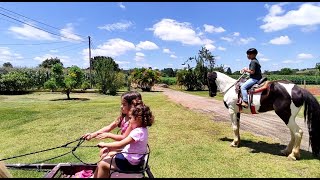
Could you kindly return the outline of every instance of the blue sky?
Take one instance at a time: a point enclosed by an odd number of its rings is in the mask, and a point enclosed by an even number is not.
[[[247,49],[254,47],[259,51],[258,58],[262,66],[262,70],[279,70],[286,67],[295,69],[312,68],[320,61],[319,53],[320,21],[320,3],[275,2],[170,2],[19,2],[0,2],[0,63],[9,62],[16,67],[36,67],[44,60],[51,57],[58,57],[66,67],[74,65],[84,68],[89,67],[88,52],[88,35],[92,41],[92,56],[110,56],[119,64],[120,68],[127,69],[136,67],[169,68],[178,69],[183,68],[182,64],[190,57],[194,57],[203,46],[207,47],[216,58],[216,64],[230,67],[233,72],[248,66],[249,62],[245,53]]]

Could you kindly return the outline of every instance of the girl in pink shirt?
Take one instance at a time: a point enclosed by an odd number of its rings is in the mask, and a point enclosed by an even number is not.
[[[132,105],[133,100],[137,99],[138,100],[142,100],[141,94],[139,92],[135,91],[130,91],[123,93],[121,97],[121,110],[120,115],[117,119],[107,126],[103,127],[103,128],[92,133],[87,133],[81,136],[87,140],[90,140],[94,138],[96,139],[100,139],[111,138],[115,140],[120,140],[124,138],[128,135],[131,130],[129,126],[129,120],[128,113]],[[117,127],[119,127],[121,131],[121,134],[115,134],[109,132],[111,131]],[[127,129],[128,129],[128,133],[125,133]]]
[[[147,126],[151,126],[154,121],[154,117],[151,112],[149,107],[143,104],[141,100],[134,100],[131,108],[129,112],[129,122],[132,129],[129,135],[125,138],[120,141],[118,141],[107,143],[102,142],[98,143],[98,147],[103,148],[108,148],[110,151],[106,157],[101,161],[99,162],[97,167],[94,173],[94,178],[105,178],[109,177],[111,158],[118,152],[114,150],[124,147],[121,152],[128,152],[126,153],[118,153],[116,156],[114,161],[112,161],[112,168],[116,169],[125,170],[134,170],[138,169],[141,160],[142,154],[147,152],[148,137],[148,133]],[[136,153],[134,154],[127,154],[129,153]]]

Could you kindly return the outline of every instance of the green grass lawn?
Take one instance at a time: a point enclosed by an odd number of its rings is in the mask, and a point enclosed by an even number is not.
[[[171,102],[160,92],[143,92],[142,96],[145,103],[149,105],[155,116],[155,124],[149,128],[149,143],[151,151],[149,163],[151,170],[155,177],[161,178],[190,177],[311,177],[320,177],[319,169],[320,165],[319,159],[314,159],[310,152],[302,151],[302,159],[298,161],[288,161],[286,157],[279,155],[279,151],[284,147],[271,138],[256,136],[241,130],[242,144],[241,148],[233,148],[229,147],[233,134],[229,123],[215,122],[208,117]],[[91,93],[72,93],[71,98],[82,98],[82,101],[78,100],[67,101],[58,99],[66,98],[64,94],[43,92],[24,95],[10,96],[0,95],[0,132],[1,142],[0,159],[59,146],[79,138],[82,134],[99,129],[113,121],[119,115],[120,101],[120,96],[108,96]],[[50,158],[68,152],[71,148],[59,148],[59,149],[6,161],[5,163],[30,163]],[[80,147],[75,152],[84,162],[93,163],[98,162],[98,148],[92,147]],[[14,177],[43,177],[43,173],[31,171],[15,170],[10,170]],[[70,154],[45,163],[53,163],[68,162],[79,163],[79,161]],[[85,141],[82,146],[96,145],[99,140]]]

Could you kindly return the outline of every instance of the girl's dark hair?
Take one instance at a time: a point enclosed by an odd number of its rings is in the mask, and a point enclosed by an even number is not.
[[[133,116],[138,120],[142,122],[142,127],[144,127],[151,126],[154,122],[154,116],[153,116],[151,111],[149,107],[142,102],[142,100],[133,100],[133,105],[130,110],[131,115]]]
[[[131,105],[133,100],[136,99],[142,100],[141,94],[139,92],[135,91],[129,91],[124,93],[123,93],[121,97],[121,98],[125,99],[128,104]]]
[[[138,100],[142,100],[142,97],[140,93],[136,91],[128,91],[126,92],[121,95],[121,99],[123,99],[127,102],[129,106],[131,106],[133,102],[133,100],[137,99]],[[125,113],[124,115],[120,109],[120,116],[118,118],[118,127],[120,127],[122,119],[127,115]]]

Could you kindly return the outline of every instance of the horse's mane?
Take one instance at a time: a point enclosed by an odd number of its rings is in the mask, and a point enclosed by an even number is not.
[[[225,80],[229,82],[233,82],[237,81],[233,78],[223,73],[216,71],[214,72],[216,72],[218,77],[220,77]]]

